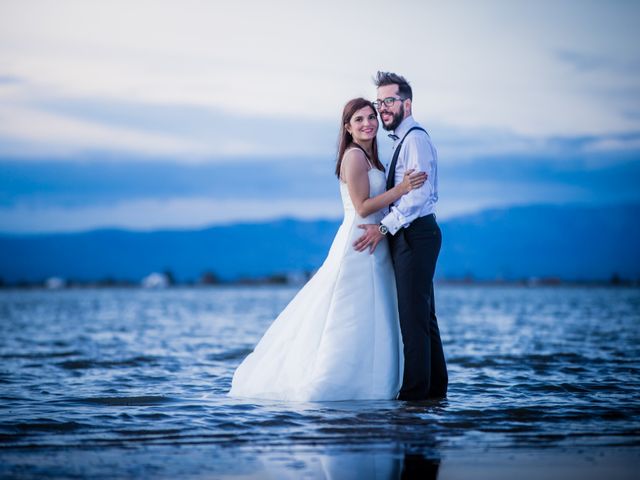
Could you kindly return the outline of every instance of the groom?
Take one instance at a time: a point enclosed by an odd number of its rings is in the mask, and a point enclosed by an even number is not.
[[[375,103],[385,129],[394,133],[389,135],[394,141],[394,154],[388,170],[387,189],[402,181],[404,172],[409,169],[428,173],[427,182],[420,188],[409,192],[394,203],[379,225],[360,225],[366,231],[354,244],[355,250],[362,251],[368,248],[372,253],[383,237],[388,236],[396,278],[400,324],[404,346],[404,371],[403,384],[397,399],[404,400],[417,400],[446,397],[448,377],[435,311],[433,278],[441,243],[441,233],[435,217],[435,205],[438,199],[437,154],[428,134],[412,117],[412,89],[404,77],[390,72],[378,72],[375,81],[377,88],[377,99]]]

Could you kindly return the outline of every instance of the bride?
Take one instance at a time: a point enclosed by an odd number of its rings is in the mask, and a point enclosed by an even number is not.
[[[402,385],[403,351],[399,324],[395,281],[388,245],[382,241],[373,253],[356,251],[352,245],[360,235],[359,224],[378,224],[385,214],[381,210],[414,188],[419,188],[427,178],[425,174],[408,171],[402,183],[387,191],[384,168],[379,160],[376,139],[378,120],[374,106],[367,99],[357,98],[346,103],[343,111],[336,168],[344,210],[344,218],[324,263],[275,320],[254,349],[235,371],[229,396],[235,397],[278,400],[311,401],[394,399]]]

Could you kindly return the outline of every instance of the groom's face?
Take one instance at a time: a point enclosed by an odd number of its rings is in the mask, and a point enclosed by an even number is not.
[[[395,130],[401,123],[405,116],[404,101],[401,100],[398,91],[398,85],[393,84],[379,87],[377,90],[377,95],[378,109],[384,129],[388,131]],[[383,101],[390,98],[395,99],[390,107]]]

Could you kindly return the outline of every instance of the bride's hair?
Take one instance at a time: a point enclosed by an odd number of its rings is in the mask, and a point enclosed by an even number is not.
[[[368,106],[377,116],[377,112],[372,102],[363,98],[356,98],[347,102],[343,110],[338,143],[338,149],[335,173],[338,178],[340,178],[341,170],[341,165],[344,153],[351,144],[354,143],[352,135],[347,131],[346,126],[357,111]],[[384,172],[384,167],[380,161],[378,155],[377,139],[374,137],[372,144],[372,157],[370,160],[374,167]]]

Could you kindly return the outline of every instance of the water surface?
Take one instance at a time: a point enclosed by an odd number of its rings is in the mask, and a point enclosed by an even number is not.
[[[297,290],[285,287],[176,289],[153,291],[133,289],[0,291],[0,476],[23,478],[117,477],[292,478],[397,478],[415,468],[439,478],[464,478],[474,469],[476,478],[503,478],[535,472],[542,462],[548,466],[547,478],[606,474],[611,478],[628,478],[640,459],[640,291],[632,289],[568,288],[442,287],[436,291],[438,315],[451,381],[447,400],[417,403],[391,401],[296,403],[236,400],[226,397],[233,371]]]

